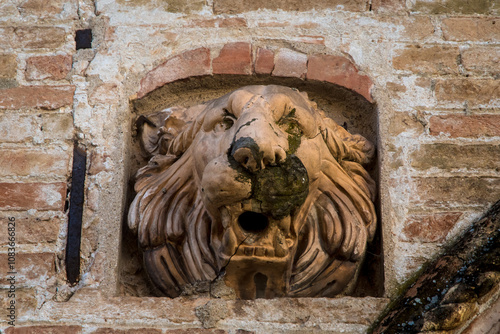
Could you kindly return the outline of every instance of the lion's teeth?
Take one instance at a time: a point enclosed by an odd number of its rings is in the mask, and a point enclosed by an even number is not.
[[[266,252],[264,247],[256,247],[255,250],[255,256],[264,256]]]
[[[254,251],[254,248],[252,247],[245,247],[244,250],[245,255],[248,256],[252,256]]]
[[[269,257],[274,257],[275,255],[275,250],[271,248],[266,248],[266,256]]]

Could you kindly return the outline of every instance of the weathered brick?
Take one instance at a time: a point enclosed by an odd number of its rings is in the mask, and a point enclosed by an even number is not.
[[[32,314],[36,311],[37,305],[36,293],[34,289],[17,288],[15,292],[15,296],[16,314],[17,318],[22,317],[28,314]],[[0,308],[5,311],[10,304],[11,298],[7,298],[8,294],[8,289],[0,289],[0,295],[4,296],[0,300]],[[7,331],[4,333],[8,333],[8,329]],[[7,315],[5,318],[7,319]]]
[[[24,15],[34,15],[40,18],[45,18],[59,14],[63,11],[64,4],[68,2],[67,0],[52,0],[48,1],[44,0],[26,0],[20,4],[19,8],[20,12]]]
[[[7,114],[0,114],[0,142],[22,142],[26,140],[32,139],[34,134],[36,130],[36,126],[33,116],[21,116],[17,114],[5,113]]]
[[[396,51],[396,55],[393,59],[393,67],[398,70],[407,70],[415,73],[436,74],[458,74],[458,68],[457,59],[459,55],[459,51],[458,47],[440,46],[423,47],[417,46],[410,46]]]
[[[93,152],[90,157],[90,164],[88,172],[89,175],[94,175],[99,173],[102,171],[106,171],[110,168],[108,168],[110,159],[110,155],[106,153],[101,153],[101,154]]]
[[[305,54],[288,49],[280,49],[275,58],[275,67],[271,75],[281,77],[292,77],[303,78],[307,70],[307,55]]]
[[[82,326],[62,326],[37,326],[15,327],[10,327],[6,329],[6,334],[77,334],[82,332]]]
[[[325,41],[325,39],[323,36],[315,35],[300,35],[296,40],[299,42],[309,44],[324,45]]]
[[[72,65],[72,57],[69,55],[57,55],[55,56],[43,56],[31,57],[27,59],[26,70],[26,78],[29,80],[40,80],[47,79],[60,80],[65,78],[71,69]]]
[[[412,202],[420,205],[435,205],[437,206],[454,204],[459,205],[489,205],[500,199],[500,178],[484,177],[416,177],[415,180],[416,189],[415,194],[411,199]]]
[[[42,114],[42,130],[43,136],[45,140],[68,140],[72,139],[74,134],[73,117],[71,113],[57,113],[55,114],[52,113],[48,114]]]
[[[0,176],[30,176],[34,177],[53,176],[58,176],[66,178],[69,171],[69,165],[70,151],[57,150],[29,149],[2,149],[0,152]]]
[[[169,0],[164,2],[167,4],[167,11],[175,13],[190,13],[193,11],[198,11],[202,9],[204,4],[205,4],[205,1],[201,0]],[[124,2],[128,4],[130,2]]]
[[[66,194],[66,183],[61,182],[57,183],[4,183],[0,183],[0,208],[16,210],[27,210],[31,209],[44,210],[62,210],[64,206]]]
[[[326,9],[324,8],[341,9],[351,11],[365,11],[367,8],[367,1],[363,0],[324,0],[304,1],[292,0],[294,1],[284,0],[267,1],[265,0],[255,0],[250,2],[241,0],[214,0],[214,10],[216,14],[229,14],[240,13],[262,9],[293,11],[307,11],[313,9]]]
[[[140,89],[137,95],[140,98],[157,88],[167,83],[193,76],[198,76],[211,74],[210,65],[210,50],[206,48],[198,48],[198,49],[187,51],[171,58],[151,71],[141,80]]]
[[[499,12],[495,8],[496,6],[498,10],[498,5],[495,6],[496,0],[477,0],[473,1],[463,0],[453,0],[439,1],[417,0],[416,2],[412,1],[409,9],[413,12],[416,12],[432,14],[464,14],[468,15],[487,14],[494,15]]]
[[[166,329],[165,334],[227,334],[228,332],[224,330],[220,329],[213,329],[195,328],[191,328],[189,329],[185,329],[167,330]]]
[[[271,74],[274,68],[274,52],[270,50],[263,48],[258,48],[257,53],[256,51],[255,69],[255,73],[260,74]]]
[[[46,218],[30,217],[23,217],[21,218],[14,215],[15,220],[16,238],[16,244],[27,244],[50,243],[56,242],[61,225],[61,219],[57,216],[52,218],[44,217]],[[0,231],[7,231],[9,222],[8,217],[2,217],[0,220]],[[8,242],[8,237],[7,233],[0,233],[0,245],[6,245]]]
[[[472,72],[476,74],[482,74],[498,76],[500,73],[500,48],[496,47],[472,47],[463,51],[461,57],[464,68],[468,71]]]
[[[55,27],[19,27],[14,30],[16,37],[16,45],[17,45],[23,48],[32,49],[37,49],[41,48],[54,49],[60,46],[65,42],[66,38],[66,32],[63,28]]]
[[[0,57],[0,79],[3,78],[11,79],[16,77],[17,67],[16,55],[12,54],[1,54]]]
[[[345,87],[354,91],[361,95],[371,102],[373,101],[370,91],[373,84],[369,77],[364,75],[360,75],[352,62],[345,57],[329,55],[311,55],[309,59],[306,78],[309,80],[313,80],[324,81],[336,84]]]
[[[411,154],[411,166],[420,169],[429,169],[434,167],[442,169],[465,168],[483,168],[494,169],[500,166],[500,145],[493,145],[489,144],[475,145],[437,143],[435,144],[425,144],[421,145],[419,150]]]
[[[449,18],[443,19],[442,25],[443,35],[445,40],[454,41],[483,41],[496,42],[500,41],[500,20],[497,18],[477,17],[465,18]]]
[[[448,135],[453,138],[460,137],[470,137],[474,138],[481,137],[485,137],[500,136],[500,115],[490,114],[488,115],[450,115],[432,116],[429,121],[429,130],[431,135],[439,135],[441,134]]]
[[[462,215],[462,213],[456,212],[446,212],[444,213],[437,213],[426,215],[411,215],[406,221],[400,239],[407,242],[443,242],[449,232],[455,225],[458,220]]]
[[[406,112],[396,112],[390,117],[389,130],[389,134],[396,136],[402,133],[414,133],[418,136],[424,132],[424,127],[416,115]]]
[[[452,79],[438,80],[435,87],[436,94],[436,98],[441,101],[448,101],[452,102],[463,101],[467,101],[473,104],[480,104],[487,103],[491,101],[500,100],[500,80],[463,78],[464,79]]]
[[[413,41],[416,40],[423,40],[433,35],[435,31],[434,26],[429,16],[412,16],[404,19],[402,23],[404,27],[403,37]]]
[[[186,24],[186,27],[194,27],[198,28],[215,27],[221,28],[232,27],[247,27],[247,21],[243,18],[232,17],[234,18],[222,18],[203,20],[198,19],[190,21]]]
[[[247,75],[252,74],[252,55],[251,44],[243,42],[237,42],[235,43],[227,43],[221,50],[219,56],[213,59],[212,66],[214,74],[240,74]]]
[[[404,10],[406,7],[406,1],[404,0],[372,0],[371,7],[372,10],[378,12],[392,12]]]
[[[89,98],[89,102],[92,106],[99,103],[104,104],[118,103],[117,102],[119,98],[118,93],[118,88],[116,84],[112,83],[107,83],[100,85],[93,90],[90,94]]]
[[[44,283],[51,275],[52,277],[55,273],[55,262],[56,256],[52,253],[16,253],[15,258],[15,266],[11,269],[14,269],[16,273],[16,284],[22,284],[34,280],[42,279]],[[11,270],[8,260],[8,254],[0,254],[0,268],[3,274],[0,278],[0,284],[5,285],[8,283],[8,277],[6,274],[11,271]]]
[[[6,49],[13,46],[15,41],[15,37],[14,28],[12,27],[4,27],[0,28],[0,45],[1,45]]]
[[[92,332],[94,334],[161,334],[163,330],[157,329],[148,328],[130,329],[124,329],[104,328],[100,328]]]
[[[75,90],[74,86],[65,85],[67,86],[26,86],[0,90],[0,109],[18,109],[27,108],[56,109],[73,104],[73,95]]]

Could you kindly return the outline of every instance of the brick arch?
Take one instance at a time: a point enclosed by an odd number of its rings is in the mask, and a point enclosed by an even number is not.
[[[302,78],[308,81],[326,82],[338,85],[353,91],[364,97],[368,102],[374,102],[370,92],[374,84],[368,76],[360,74],[357,68],[348,58],[336,55],[320,54],[307,54],[284,48],[277,50],[272,50],[261,47],[254,46],[250,43],[244,42],[234,42],[225,44],[220,51],[217,57],[211,58],[211,48],[203,47],[186,51],[170,58],[152,70],[141,80],[137,98],[142,98],[154,90],[166,84],[191,77],[220,74],[239,75],[268,75],[276,77]]]

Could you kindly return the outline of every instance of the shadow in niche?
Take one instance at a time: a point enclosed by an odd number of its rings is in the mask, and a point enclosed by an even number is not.
[[[187,107],[209,101],[246,85],[263,85],[276,84],[296,88],[300,91],[307,92],[310,100],[316,102],[321,110],[338,124],[353,134],[360,134],[376,145],[378,141],[378,116],[376,105],[370,103],[357,93],[329,83],[305,81],[297,78],[280,78],[265,76],[234,76],[215,75],[213,76],[197,77],[180,80],[157,89],[141,99],[133,101],[131,107],[136,117],[156,112],[168,107],[177,106]],[[155,295],[154,289],[148,280],[142,261],[142,253],[138,246],[137,237],[129,229],[125,218],[122,236],[122,246],[120,260],[120,290],[122,295],[141,296],[151,296]],[[370,296],[383,296],[384,282],[380,211],[377,210],[378,225],[373,242],[368,245],[365,262],[362,267],[356,288],[352,294],[357,297]],[[131,146],[131,180],[139,168],[146,165],[147,161],[142,152],[138,138],[134,135]],[[365,167],[378,186],[379,183],[379,165],[376,156],[371,165]],[[261,287],[265,290],[267,277],[262,274],[254,277],[256,287]],[[135,194],[133,190],[133,181],[129,185],[127,212],[130,204]],[[376,209],[380,208],[380,203],[377,186],[377,192]]]

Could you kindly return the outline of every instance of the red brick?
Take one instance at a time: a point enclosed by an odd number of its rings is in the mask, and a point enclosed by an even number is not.
[[[235,43],[228,43],[222,48],[218,57],[213,59],[212,66],[214,74],[237,74],[248,75],[252,74],[252,55],[251,44],[243,42],[237,42]]]
[[[360,75],[352,62],[345,57],[329,55],[311,55],[309,59],[306,79],[311,80],[325,81],[345,87],[354,91],[366,98],[368,101],[373,102],[370,91],[373,84],[369,77],[365,75]]]
[[[27,62],[26,73],[26,78],[29,80],[39,80],[48,79],[59,80],[64,79],[72,68],[72,57],[69,55],[57,55],[55,56],[44,56],[32,57],[28,58]]]
[[[439,207],[453,205],[477,205],[488,206],[492,204],[500,198],[500,178],[488,177],[416,177],[414,180],[416,188],[415,194],[410,201],[416,205],[426,205]]]
[[[500,115],[443,115],[441,116],[432,116],[429,121],[429,128],[430,134],[436,136],[441,134],[448,135],[453,138],[460,137],[473,137],[471,138],[485,137],[500,136]]]
[[[52,218],[25,217],[21,218],[16,215],[12,215],[15,219],[16,239],[16,244],[30,244],[49,243],[53,243],[57,241],[61,223],[61,219],[57,216]],[[9,221],[7,217],[0,218],[0,231],[7,231]],[[0,245],[6,245],[8,242],[8,237],[7,233],[0,233]]]
[[[100,328],[91,333],[96,334],[161,334],[163,330],[157,329],[146,328],[134,329],[122,329],[104,328]]]
[[[325,0],[303,1],[277,0],[272,1],[264,0],[245,1],[241,0],[214,0],[214,12],[217,14],[230,14],[241,13],[263,9],[292,11],[308,11],[314,9],[338,9],[340,8],[347,11],[365,11],[367,8],[367,0]]]
[[[258,48],[256,55],[255,66],[255,73],[260,74],[271,74],[274,68],[274,52],[270,50],[263,48]]]
[[[454,41],[475,41],[496,42],[500,41],[500,18],[474,17],[470,18],[449,18],[443,19],[442,24],[443,35],[445,40]]]
[[[0,176],[30,176],[34,177],[47,176],[58,176],[66,179],[69,172],[69,165],[70,151],[53,150],[16,149],[2,149],[0,152]]]
[[[396,51],[396,55],[393,59],[393,68],[400,70],[407,70],[415,73],[434,74],[458,74],[458,68],[457,59],[459,55],[459,51],[458,47],[438,46],[425,47],[415,46],[409,46],[404,49]]]
[[[66,32],[63,28],[55,27],[19,27],[14,30],[16,37],[16,44],[22,48],[33,49],[45,48],[50,49],[54,49],[62,45],[66,40]]]
[[[44,284],[49,277],[55,275],[55,262],[56,256],[52,253],[16,253],[15,258],[15,267],[14,267],[16,274],[16,284],[20,285],[35,280],[43,280]],[[0,268],[2,273],[4,273],[0,278],[0,284],[5,285],[8,283],[8,276],[7,274],[11,269],[8,262],[8,254],[0,254]]]
[[[16,59],[17,59],[16,55],[12,54],[4,54],[0,55],[0,79],[3,78],[14,78],[16,77],[17,69],[17,63]]]
[[[491,101],[500,100],[500,81],[492,79],[480,79],[464,78],[462,79],[452,79],[438,80],[435,85],[436,97],[439,101],[448,101],[452,102],[463,101],[461,102],[467,101],[472,104],[480,104],[487,103]]]
[[[402,231],[401,240],[409,242],[443,242],[449,232],[455,225],[458,220],[462,215],[462,213],[456,212],[449,212],[447,213],[437,213],[429,215],[414,215],[408,218]]]
[[[76,87],[67,85],[65,86],[26,86],[0,90],[0,109],[19,109],[26,108],[57,109],[65,106],[72,105],[75,88]]]
[[[288,49],[280,49],[278,53],[275,58],[275,67],[271,75],[281,77],[292,77],[303,78],[307,70],[307,55],[305,54]]]
[[[472,48],[463,51],[461,59],[462,59],[462,63],[465,69],[476,74],[481,74],[492,75],[497,76],[500,70],[500,48],[496,47],[470,47]]]
[[[380,12],[392,12],[404,10],[406,9],[406,0],[372,0],[371,7],[373,11]]]
[[[4,209],[23,210],[35,209],[40,210],[62,210],[64,206],[66,194],[66,183],[60,182],[58,183],[0,183],[0,208]]]
[[[211,74],[210,67],[210,50],[206,48],[198,48],[198,49],[187,51],[171,58],[151,71],[141,80],[140,89],[137,95],[140,98],[157,88],[164,85],[164,84],[194,76],[199,76]]]
[[[11,327],[7,328],[5,334],[77,334],[82,332],[82,326],[29,326],[27,327]]]

